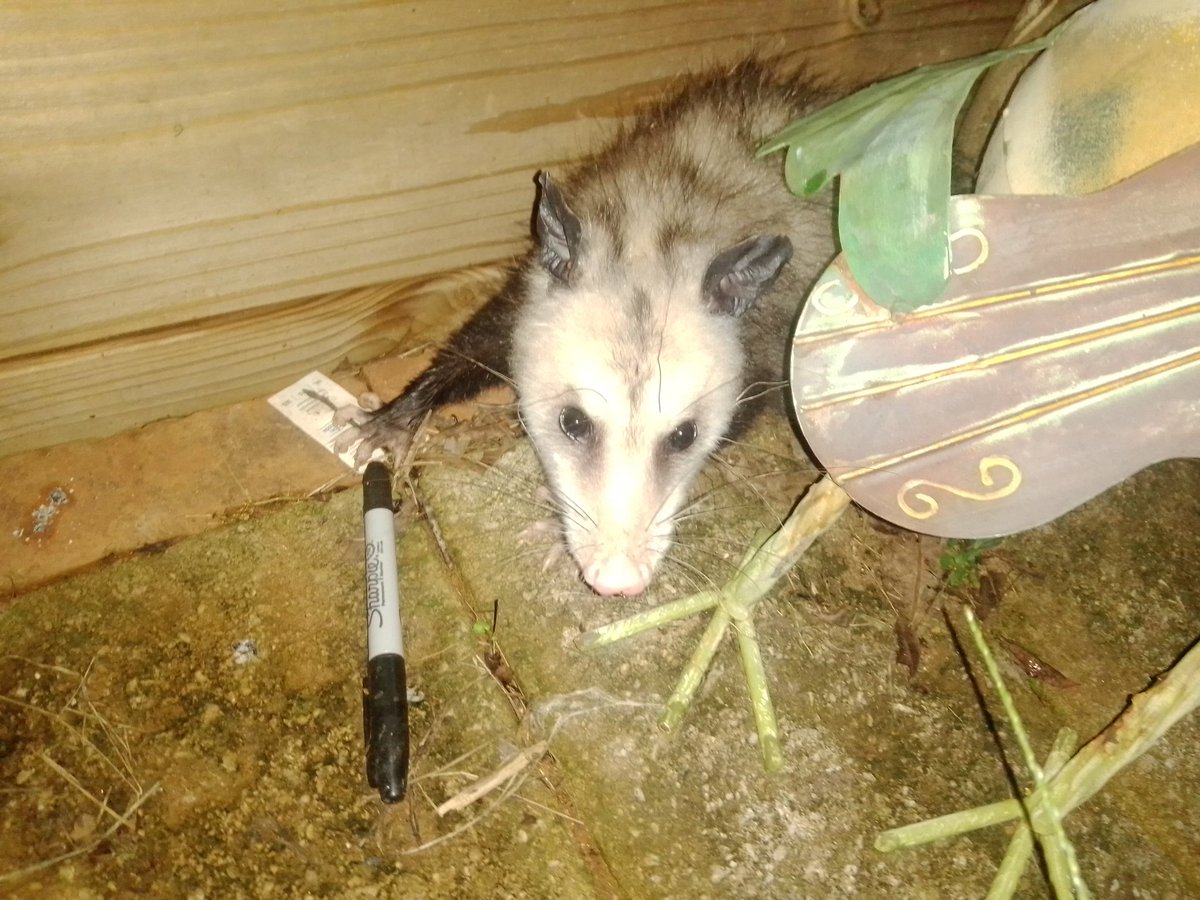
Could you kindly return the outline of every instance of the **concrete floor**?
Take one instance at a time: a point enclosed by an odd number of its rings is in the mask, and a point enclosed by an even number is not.
[[[405,802],[385,807],[363,780],[359,683],[363,664],[360,497],[356,480],[260,401],[152,425],[126,436],[0,459],[0,513],[9,531],[0,553],[6,585],[0,618],[0,890],[19,897],[161,896],[166,897],[976,897],[984,894],[1009,839],[1007,826],[900,854],[873,850],[879,830],[1010,796],[1009,780],[988,718],[1001,719],[989,687],[975,684],[940,611],[958,628],[961,600],[940,586],[940,542],[885,530],[851,511],[819,542],[757,618],[788,761],[780,774],[763,772],[737,655],[727,641],[681,729],[666,735],[656,726],[664,702],[705,625],[701,616],[590,654],[575,645],[580,632],[697,588],[703,578],[723,580],[757,528],[774,524],[813,476],[782,422],[767,423],[710,469],[704,513],[681,536],[683,565],[666,567],[650,598],[608,600],[592,596],[563,557],[542,568],[550,543],[517,539],[540,515],[532,499],[538,473],[528,448],[497,409],[442,422],[423,449],[398,522],[410,681],[425,697],[412,711],[412,786]],[[988,635],[1060,670],[1064,679],[1022,677],[1009,658],[1015,697],[1040,753],[1062,723],[1090,739],[1200,635],[1200,463],[1160,464],[1050,526],[1009,540],[985,559]],[[1193,715],[1067,822],[1095,896],[1200,897],[1198,723]],[[439,816],[434,807],[541,740],[549,751],[471,807]],[[57,486],[69,495],[48,535],[29,538],[30,515]],[[1020,895],[1049,895],[1040,870],[1030,868]],[[903,643],[915,670],[896,664]]]

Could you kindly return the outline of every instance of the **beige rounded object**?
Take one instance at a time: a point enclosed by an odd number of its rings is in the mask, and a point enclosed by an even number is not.
[[[1200,140],[1200,0],[1099,0],[1076,13],[1053,47],[1043,53],[1021,77],[985,151],[976,193],[1083,194],[1106,187]]]

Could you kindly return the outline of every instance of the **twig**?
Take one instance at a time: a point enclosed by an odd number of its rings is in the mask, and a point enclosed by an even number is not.
[[[443,816],[450,812],[463,809],[508,781],[547,752],[549,744],[545,741],[540,741],[520,751],[503,765],[490,774],[480,778],[451,798],[439,805],[436,809],[439,816]]]

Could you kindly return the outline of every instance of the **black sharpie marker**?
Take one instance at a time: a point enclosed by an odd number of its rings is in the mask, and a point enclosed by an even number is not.
[[[404,798],[407,784],[409,748],[407,695],[395,548],[394,514],[390,470],[381,462],[371,462],[366,467],[363,478],[366,581],[365,597],[368,645],[367,675],[364,681],[364,723],[367,777],[370,786],[377,789],[383,802],[394,803]]]

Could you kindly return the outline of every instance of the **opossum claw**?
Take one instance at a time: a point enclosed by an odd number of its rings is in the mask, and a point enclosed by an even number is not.
[[[378,449],[391,457],[395,464],[405,459],[413,438],[419,416],[412,416],[401,402],[383,406],[375,394],[364,394],[359,399],[359,406],[344,406],[335,412],[335,422],[351,425],[336,441],[335,448],[338,452],[345,452],[359,442],[354,457],[356,466],[363,466]]]

